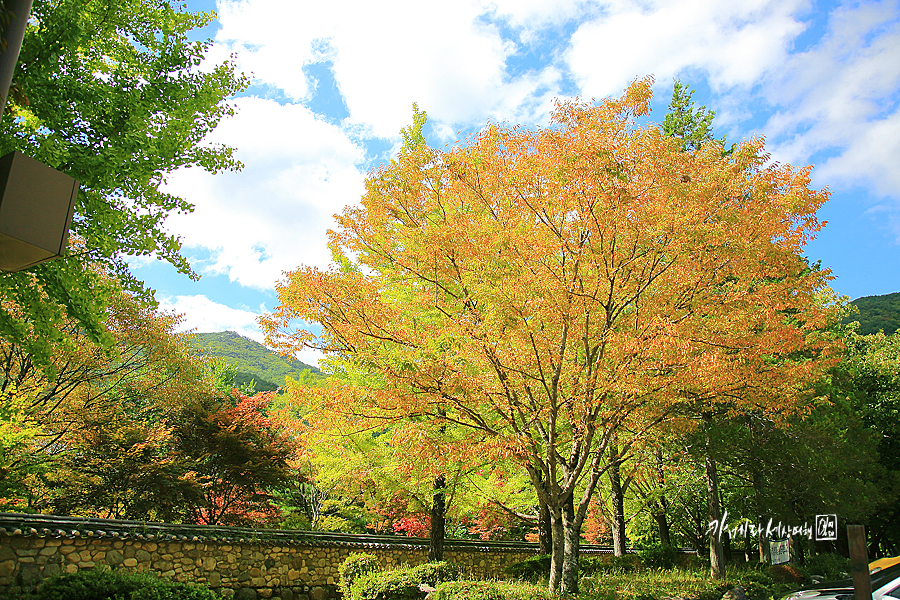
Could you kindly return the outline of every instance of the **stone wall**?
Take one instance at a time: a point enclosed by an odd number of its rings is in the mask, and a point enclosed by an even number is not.
[[[0,590],[31,589],[44,578],[103,565],[112,568],[152,572],[181,581],[204,583],[227,597],[245,600],[264,598],[287,600],[324,600],[337,597],[338,567],[349,554],[363,552],[374,554],[385,568],[405,564],[416,565],[427,561],[427,539],[374,536],[157,524],[122,521],[8,514],[0,513]],[[460,565],[475,577],[502,576],[505,566],[538,553],[536,544],[483,542],[472,540],[447,540],[445,547],[445,560]]]

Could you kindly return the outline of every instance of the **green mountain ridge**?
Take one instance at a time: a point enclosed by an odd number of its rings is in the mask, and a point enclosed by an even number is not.
[[[198,350],[205,355],[220,358],[235,367],[235,384],[244,385],[253,380],[255,391],[273,391],[284,385],[285,377],[290,376],[295,378],[307,370],[318,375],[322,373],[319,369],[295,359],[282,357],[259,343],[232,331],[194,334],[193,341]]]
[[[883,295],[862,297],[850,302],[859,310],[859,314],[850,315],[843,320],[848,323],[856,321],[860,323],[859,333],[863,335],[876,333],[882,329],[886,336],[900,330],[900,292]]]

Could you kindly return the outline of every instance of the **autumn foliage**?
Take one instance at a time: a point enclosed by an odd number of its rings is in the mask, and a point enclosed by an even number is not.
[[[574,101],[558,104],[549,127],[533,129],[491,123],[461,146],[440,153],[422,144],[408,145],[397,160],[372,174],[360,207],[346,208],[329,242],[337,262],[332,269],[300,268],[279,287],[280,307],[264,321],[270,342],[289,353],[306,344],[332,354],[337,378],[331,387],[306,390],[307,400],[333,415],[351,415],[363,422],[405,421],[424,435],[423,451],[434,452],[439,427],[453,426],[469,432],[444,441],[441,454],[516,460],[529,473],[540,503],[549,507],[554,520],[554,566],[550,588],[572,591],[576,585],[578,534],[596,483],[609,464],[612,438],[620,455],[661,421],[714,404],[778,413],[803,409],[805,387],[827,367],[832,340],[823,331],[835,318],[826,294],[829,271],[811,268],[802,257],[803,246],[821,227],[814,214],[828,194],[809,189],[809,170],[771,162],[760,139],[745,141],[728,154],[715,142],[688,153],[656,126],[637,122],[649,111],[651,80],[636,81],[622,96],[595,106]],[[319,336],[291,326],[298,319],[323,325]]]
[[[56,345],[49,368],[40,369],[34,356],[23,347],[0,340],[0,508],[17,511],[51,511],[57,514],[224,524],[263,524],[278,521],[279,513],[271,493],[297,479],[291,462],[295,452],[294,439],[286,424],[275,418],[272,392],[248,396],[218,380],[215,366],[198,355],[187,335],[175,333],[178,318],[157,312],[110,282],[111,293],[104,329],[115,342],[111,348],[95,343],[73,322],[67,322],[66,341]],[[8,310],[16,307],[6,299]]]

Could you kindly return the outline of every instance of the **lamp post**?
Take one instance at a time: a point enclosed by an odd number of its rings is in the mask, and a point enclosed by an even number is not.
[[[68,234],[78,190],[78,181],[15,150],[0,158],[0,271],[20,271],[45,261],[63,256],[68,242]],[[8,20],[2,35],[5,46],[0,53],[0,119],[2,117],[32,5],[32,0],[4,0],[3,7]]]
[[[33,0],[3,0],[4,16],[8,18],[8,22],[3,29],[2,37],[5,44],[0,55],[0,119],[2,116],[18,57],[23,42],[26,25],[31,11]]]

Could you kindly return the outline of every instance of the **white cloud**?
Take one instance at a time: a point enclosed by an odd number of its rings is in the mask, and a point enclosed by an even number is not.
[[[166,296],[159,298],[159,310],[182,315],[183,318],[176,331],[198,333],[232,331],[264,345],[264,335],[257,322],[257,318],[267,310],[261,305],[259,312],[245,309],[236,309],[209,299],[204,295],[194,295],[186,296],[180,295],[174,297]],[[317,366],[323,355],[320,351],[305,349],[296,355],[297,359],[309,365]]]
[[[876,192],[884,196],[891,196],[900,200],[900,112],[895,111],[886,118],[866,122],[849,142],[847,149],[839,156],[827,160],[820,168],[819,178],[827,180],[836,179],[851,184],[872,182]]]
[[[264,342],[264,336],[256,321],[262,312],[262,306],[259,313],[248,310],[235,309],[213,301],[203,295],[190,295],[192,296],[160,297],[159,302],[160,310],[183,315],[183,319],[179,326],[177,331],[186,332],[191,331],[196,333],[215,332],[230,330],[260,343]]]
[[[669,87],[671,79],[686,69],[699,69],[706,72],[712,87],[722,89],[737,86],[751,86],[769,70],[778,66],[786,56],[792,40],[804,30],[806,26],[795,16],[809,6],[807,0],[759,0],[748,2],[725,2],[714,0],[660,1],[637,4],[633,2],[604,2],[597,16],[581,24],[572,36],[566,60],[586,95],[598,98],[617,94],[635,77],[653,73],[660,84]]]
[[[227,143],[237,148],[237,156],[246,166],[241,172],[212,175],[198,169],[182,169],[170,178],[167,190],[182,196],[197,206],[192,214],[171,216],[166,223],[173,232],[181,235],[187,248],[199,246],[212,250],[214,258],[209,264],[200,266],[202,272],[225,274],[242,285],[259,289],[272,289],[284,271],[294,269],[302,264],[326,266],[331,258],[326,245],[326,230],[333,225],[333,215],[341,212],[344,206],[358,201],[362,194],[364,177],[357,166],[363,159],[363,151],[340,128],[318,119],[307,109],[299,105],[280,105],[274,101],[255,98],[238,98],[238,116],[222,122],[211,137],[211,141]]]
[[[496,16],[504,19],[513,27],[529,31],[536,31],[549,27],[559,27],[568,20],[575,19],[581,16],[590,9],[590,3],[582,0],[558,0],[550,3],[545,0],[495,0],[486,3],[489,11],[493,11]],[[530,40],[527,32],[524,37],[526,42]]]
[[[510,2],[501,7],[476,0],[434,3],[405,0],[383,3],[358,0],[323,2],[299,2],[295,0],[219,0],[219,20],[222,26],[216,37],[221,51],[236,52],[238,66],[253,73],[257,82],[274,85],[295,101],[306,97],[309,91],[301,66],[321,59],[323,54],[333,61],[335,78],[350,112],[349,122],[366,127],[375,136],[392,138],[411,120],[411,104],[415,101],[433,120],[456,125],[481,124],[488,116],[508,118],[546,114],[549,98],[530,94],[559,75],[554,67],[548,68],[548,73],[528,73],[511,80],[506,74],[506,60],[516,49],[516,45],[502,37],[491,18],[507,19],[522,28],[526,18],[534,18],[536,26],[545,26],[562,14],[536,2],[520,7]],[[568,3],[568,12],[574,14],[574,2]]]
[[[586,96],[601,97],[619,94],[629,80],[652,72],[661,88],[669,89],[671,79],[686,72],[701,73],[714,91],[719,111],[718,125],[736,128],[753,113],[747,107],[762,98],[771,112],[762,131],[775,158],[796,164],[821,163],[815,174],[817,184],[863,184],[877,193],[900,199],[900,144],[897,136],[900,119],[896,98],[900,88],[900,9],[897,1],[855,3],[836,7],[828,17],[827,33],[808,50],[793,53],[793,45],[808,27],[811,5],[805,0],[756,0],[752,2],[724,2],[716,0],[653,0],[643,3],[619,0],[596,4],[596,15],[581,23],[573,35],[565,59]]]
[[[806,52],[793,55],[764,89],[767,100],[780,109],[768,121],[765,130],[774,154],[781,160],[805,164],[821,152],[826,153],[815,173],[817,183],[863,184],[879,194],[900,200],[900,113],[897,102],[900,83],[900,10],[896,1],[876,4],[870,3],[838,8],[830,14],[828,31],[819,44]]]
[[[482,15],[522,22],[529,15],[538,15],[535,22],[548,23],[558,14],[537,5],[500,7],[472,2],[425,5],[409,0],[385,6],[368,2],[304,3],[291,0],[221,0],[218,5],[220,28],[209,60],[217,63],[233,51],[239,69],[253,72],[256,82],[274,87],[296,101],[310,93],[302,66],[325,56],[334,61],[335,76],[352,116],[339,126],[325,122],[300,104],[283,104],[260,98],[238,98],[238,115],[222,122],[208,139],[235,147],[245,170],[212,176],[199,169],[185,169],[171,176],[166,189],[196,204],[193,214],[170,216],[168,229],[182,237],[186,249],[201,247],[211,250],[213,259],[194,266],[202,273],[223,274],[243,286],[271,290],[284,272],[302,264],[325,266],[330,258],[325,235],[335,213],[358,201],[363,191],[365,150],[353,140],[363,133],[394,138],[410,120],[412,100],[418,101],[446,142],[468,123],[482,123],[489,117],[527,123],[546,118],[561,74],[553,67],[526,73],[511,81],[504,80],[505,59],[514,49]]]

